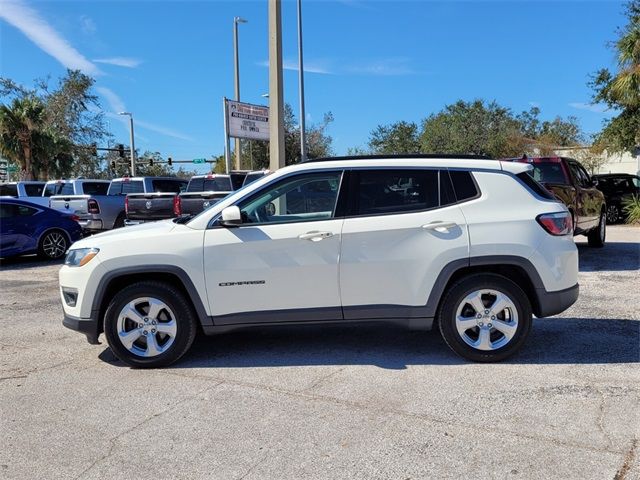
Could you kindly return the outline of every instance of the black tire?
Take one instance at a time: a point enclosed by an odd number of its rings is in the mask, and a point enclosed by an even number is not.
[[[197,330],[197,324],[196,315],[190,302],[181,291],[169,284],[163,282],[145,281],[133,284],[119,291],[111,301],[107,309],[104,320],[104,332],[108,343],[112,351],[118,358],[129,366],[141,368],[155,368],[168,366],[182,357],[190,348],[195,338]],[[172,344],[168,346],[167,350],[155,356],[149,357],[140,356],[127,349],[120,339],[118,332],[118,317],[123,308],[131,302],[145,297],[149,297],[159,300],[168,306],[173,315],[176,325],[176,333]],[[141,336],[140,339],[146,338]]]
[[[532,311],[530,301],[522,289],[516,284],[505,277],[495,274],[472,274],[457,281],[446,291],[439,310],[437,319],[442,337],[450,348],[461,357],[476,362],[496,362],[506,359],[518,351],[525,341],[530,331],[532,323]],[[511,339],[504,345],[492,350],[480,350],[466,343],[456,326],[457,311],[466,297],[475,291],[485,289],[495,291],[506,295],[512,302],[518,317],[517,326]],[[499,338],[502,334],[495,329],[490,329],[490,336]],[[470,319],[476,320],[472,315]]]
[[[114,229],[119,228],[121,228],[125,226],[125,216],[124,212],[121,212],[116,219],[113,227]]]
[[[606,215],[604,209],[600,215],[599,222],[597,228],[591,230],[587,235],[588,241],[588,246],[596,248],[600,248],[604,247],[606,238]]]
[[[49,260],[57,260],[64,257],[70,245],[69,239],[67,235],[64,231],[57,229],[46,231],[40,239],[38,245],[38,255],[42,258]]]

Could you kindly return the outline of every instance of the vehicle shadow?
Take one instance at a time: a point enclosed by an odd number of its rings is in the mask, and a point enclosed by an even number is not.
[[[386,369],[404,369],[411,365],[460,365],[470,363],[454,354],[443,341],[438,331],[428,332],[416,332],[397,325],[376,324],[355,326],[313,326],[256,328],[236,331],[211,337],[199,336],[188,354],[171,368],[240,368],[265,367],[371,365]],[[640,322],[634,320],[558,318],[535,319],[531,334],[520,353],[502,363],[510,364],[607,364],[640,362]],[[108,347],[99,355],[103,361],[119,366],[126,366],[114,357]]]
[[[584,272],[607,271],[631,271],[640,269],[640,242],[636,243],[630,242],[612,242],[607,244],[602,248],[594,248],[590,247],[585,243],[576,243],[579,253],[579,271]]]
[[[13,270],[17,270],[40,267],[42,266],[59,265],[63,265],[64,261],[64,257],[58,260],[46,260],[34,254],[28,255],[5,258],[0,258],[0,270],[6,271]]]

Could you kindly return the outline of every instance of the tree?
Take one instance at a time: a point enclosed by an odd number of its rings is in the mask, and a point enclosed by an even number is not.
[[[480,99],[470,102],[460,100],[454,104],[448,105],[439,113],[430,115],[423,122],[420,138],[421,150],[428,153],[442,153],[486,155],[496,158],[522,155],[524,143],[519,121],[515,119],[509,109],[500,106],[495,102],[486,103]]]
[[[584,166],[591,175],[597,174],[601,167],[607,163],[607,159],[603,151],[598,144],[596,144],[588,148],[578,149],[572,152],[572,156]]]
[[[327,130],[333,119],[331,112],[324,114],[322,123],[306,125],[307,158],[318,158],[332,155],[332,138],[328,135]],[[290,165],[300,162],[301,157],[300,140],[300,129],[292,108],[289,104],[285,104],[284,113],[285,147],[285,164]],[[241,160],[244,168],[260,169],[269,168],[269,141],[256,141],[242,140],[241,145]]]
[[[105,126],[104,117],[96,95],[92,93],[94,79],[78,71],[68,70],[66,75],[59,80],[56,88],[52,90],[49,86],[49,79],[37,80],[34,88],[28,89],[6,78],[0,78],[0,94],[8,99],[7,103],[0,104],[2,114],[0,121],[1,140],[0,151],[13,153],[5,154],[23,168],[25,177],[34,178],[47,178],[77,175],[82,174],[92,176],[100,174],[101,159],[94,155],[89,147],[93,143],[98,143],[111,136]],[[17,137],[21,143],[23,152],[20,158],[15,157]],[[22,131],[22,136],[11,138],[10,131]],[[26,166],[28,151],[30,168]],[[29,116],[24,108],[31,108]]]
[[[45,105],[35,96],[25,96],[21,98],[14,98],[10,105],[0,105],[0,153],[12,162],[18,165],[21,171],[21,178],[30,180],[38,177],[38,168],[37,155],[50,143],[46,137],[44,130],[45,114]]]
[[[520,124],[520,132],[523,137],[515,142],[522,145],[523,152],[529,154],[534,154],[551,155],[558,147],[577,146],[583,142],[584,136],[578,122],[577,118],[573,116],[568,117],[566,120],[558,116],[551,121],[542,121],[539,119],[540,109],[536,107],[532,107],[529,111],[524,111],[515,118]]]
[[[588,84],[595,91],[591,102],[596,103],[604,102],[609,108],[620,111],[617,116],[606,122],[602,131],[596,138],[596,142],[608,150],[616,152],[625,151],[633,151],[635,147],[640,146],[640,0],[631,0],[626,6],[627,25],[617,30],[618,38],[612,45],[617,54],[617,72],[613,73],[604,68],[595,73]]]
[[[400,121],[389,125],[380,125],[370,133],[368,147],[371,152],[377,154],[390,154],[419,153],[421,149],[418,126],[412,122]]]

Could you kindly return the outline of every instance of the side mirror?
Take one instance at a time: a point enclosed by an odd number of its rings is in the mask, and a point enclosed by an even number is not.
[[[220,224],[226,227],[236,227],[242,224],[242,220],[241,213],[239,207],[235,206],[230,206],[223,209]]]

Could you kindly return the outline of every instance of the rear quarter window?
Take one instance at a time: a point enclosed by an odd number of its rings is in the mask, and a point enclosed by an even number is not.
[[[551,193],[533,178],[533,177],[530,173],[530,171],[517,174],[516,177],[520,179],[529,189],[539,196],[543,198],[552,200],[556,198]]]
[[[453,187],[456,200],[459,202],[475,198],[479,195],[479,191],[471,173],[472,172],[459,170],[450,170],[449,173]]]

